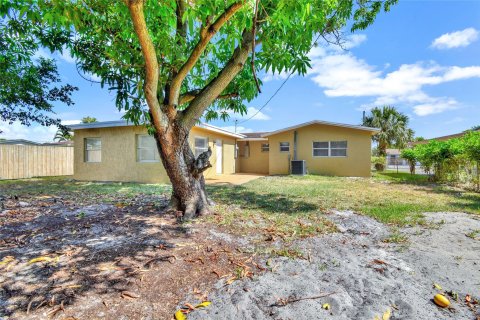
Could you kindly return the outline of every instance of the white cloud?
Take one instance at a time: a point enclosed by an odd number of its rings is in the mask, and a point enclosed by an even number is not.
[[[243,127],[244,126],[237,126],[235,129],[235,126],[225,126],[221,127],[218,127],[224,130],[231,131],[229,132],[244,133],[249,133],[254,132],[252,129]]]
[[[76,60],[71,56],[71,53],[69,49],[67,48],[63,48],[61,54],[59,54],[59,57],[63,60],[68,63],[75,63]]]
[[[240,119],[244,119],[259,120],[269,120],[270,116],[267,115],[256,108],[254,107],[248,107],[247,110],[247,114],[242,116],[239,114],[237,114],[232,111],[228,111],[228,112],[232,118]]]
[[[444,34],[434,40],[431,45],[433,48],[442,49],[448,49],[460,47],[465,47],[469,45],[478,39],[478,34],[479,34],[477,30],[473,28],[466,28],[466,29],[459,31]]]
[[[33,141],[38,142],[49,142],[53,141],[54,136],[58,129],[56,126],[51,126],[47,127],[34,124],[29,127],[23,125],[19,122],[15,122],[11,125],[7,122],[0,121],[0,131],[4,131],[0,135],[1,138],[8,139],[24,139]],[[66,120],[61,123],[67,125],[77,124],[81,122],[80,120]]]
[[[284,71],[280,73],[275,73],[267,72],[262,79],[263,82],[266,82],[276,80],[284,80],[288,77],[290,73]]]
[[[354,34],[347,36],[345,40],[341,45],[342,48],[348,50],[358,46],[367,40],[367,36],[364,34]],[[337,46],[333,46],[337,48],[339,47]]]
[[[457,100],[450,98],[437,98],[439,99],[434,99],[430,102],[422,104],[416,105],[413,107],[415,114],[420,115],[418,116],[423,116],[440,113],[449,110],[456,109],[458,104]]]
[[[455,100],[448,97],[431,97],[423,91],[424,87],[462,79],[480,77],[480,66],[460,67],[456,66],[448,67],[440,66],[434,63],[425,63],[421,62],[401,65],[397,70],[386,72],[370,65],[365,61],[356,57],[350,53],[343,53],[328,52],[324,56],[313,53],[312,68],[309,72],[312,80],[324,90],[325,95],[331,97],[374,97],[374,105],[402,103],[413,106],[414,112],[421,116],[441,112],[455,108],[457,104]]]

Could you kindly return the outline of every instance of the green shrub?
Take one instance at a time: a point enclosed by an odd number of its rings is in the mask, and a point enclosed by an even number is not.
[[[377,171],[383,171],[385,170],[386,158],[387,157],[381,156],[372,156],[371,161],[374,167]]]
[[[480,132],[475,131],[465,133],[464,137],[443,141],[432,140],[425,144],[416,145],[413,149],[406,149],[402,151],[402,157],[409,162],[412,173],[412,163],[419,162],[427,174],[434,174],[430,177],[437,181],[451,182],[469,185],[474,184],[477,190],[480,190],[480,174],[479,170],[480,164]]]

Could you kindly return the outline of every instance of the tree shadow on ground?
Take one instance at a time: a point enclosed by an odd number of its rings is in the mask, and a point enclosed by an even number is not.
[[[307,202],[301,198],[291,195],[284,195],[276,193],[269,193],[267,189],[265,192],[260,193],[252,191],[243,186],[212,186],[207,186],[208,193],[215,201],[219,201],[225,204],[236,205],[246,209],[255,209],[264,211],[270,213],[279,213],[294,214],[318,210],[318,206],[312,203]]]
[[[149,315],[166,319],[189,288],[198,287],[207,282],[217,280],[214,274],[203,274],[206,266],[185,262],[185,256],[193,262],[200,256],[205,261],[205,251],[197,249],[206,243],[206,231],[201,229],[191,232],[191,227],[179,225],[175,217],[164,212],[169,200],[166,195],[150,195],[140,194],[132,198],[118,196],[116,204],[104,204],[92,195],[87,203],[79,203],[74,197],[35,196],[23,195],[18,198],[9,197],[5,202],[5,210],[0,212],[0,318],[29,319],[74,316],[86,319],[99,317],[114,318],[123,315],[133,319]],[[216,243],[210,249],[215,250]]]

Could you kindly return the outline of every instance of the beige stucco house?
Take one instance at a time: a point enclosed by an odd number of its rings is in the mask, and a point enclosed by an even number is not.
[[[252,173],[270,175],[301,174],[305,173],[341,176],[355,176],[366,177],[370,176],[371,138],[378,130],[373,128],[328,122],[317,120],[270,132],[238,134],[207,124],[196,125],[190,132],[189,143],[197,156],[210,146],[212,150],[211,167],[204,173],[207,179],[217,176],[239,173]],[[129,124],[125,121],[112,121],[73,125],[75,153],[74,160],[74,178],[80,180],[107,181],[129,181],[155,183],[168,183],[168,178],[159,157],[153,138],[147,134],[146,128]]]

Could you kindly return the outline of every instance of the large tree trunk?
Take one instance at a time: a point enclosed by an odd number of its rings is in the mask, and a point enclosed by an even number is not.
[[[211,166],[209,162],[199,164],[196,160],[189,144],[189,130],[174,122],[166,132],[155,135],[159,152],[166,171],[172,184],[172,190],[171,205],[172,209],[183,212],[182,220],[189,220],[199,215],[203,215],[209,213],[209,202],[205,188],[205,182],[203,172]]]

